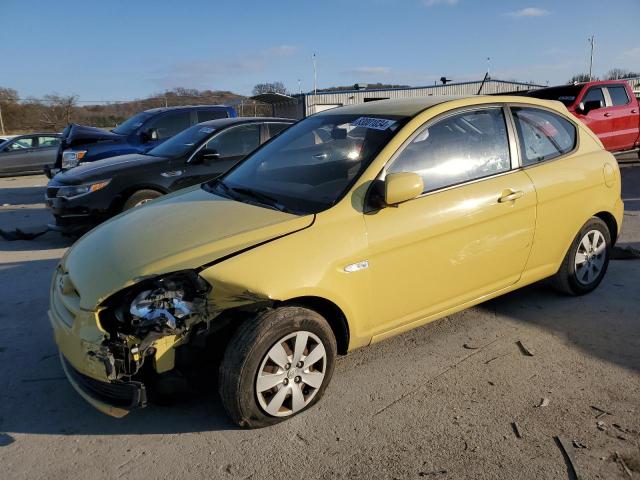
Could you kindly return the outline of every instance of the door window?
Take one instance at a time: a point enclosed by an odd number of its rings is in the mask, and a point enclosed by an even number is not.
[[[27,138],[22,138],[14,141],[9,145],[8,149],[15,151],[16,150],[20,150],[24,149],[33,148],[34,146],[34,138],[32,137],[25,137]]]
[[[598,87],[599,88],[591,88],[584,97],[582,101],[584,102],[595,101],[601,101],[603,106],[605,105],[604,95],[603,94],[602,89]]]
[[[576,144],[576,127],[569,121],[556,114],[540,109],[524,107],[512,108],[520,143],[523,167],[555,158],[572,150]]]
[[[619,85],[621,86],[611,86],[607,87],[613,106],[618,106],[627,105],[629,102],[629,98],[627,94],[625,86]]]
[[[510,170],[511,164],[508,136],[503,112],[500,107],[470,111],[450,116],[423,129],[404,149],[388,169],[387,173],[408,172],[416,172],[423,178],[424,192],[431,191],[504,172]]]
[[[206,150],[216,151],[222,158],[244,156],[250,153],[260,145],[260,124],[256,123],[232,127],[220,133],[207,143]]]
[[[215,120],[216,119],[227,118],[227,112],[222,109],[218,108],[216,109],[199,110],[197,113],[198,124],[205,121]]]
[[[290,126],[292,124],[284,123],[269,123],[265,125],[267,125],[269,134],[269,138],[270,138],[278,134]]]
[[[42,136],[38,138],[38,147],[41,148],[54,147],[59,145],[60,143],[60,138],[56,137],[52,137]]]
[[[155,129],[157,137],[160,140],[168,138],[189,127],[191,123],[190,118],[190,112],[186,111],[187,112],[177,112],[164,115],[150,124],[149,128]]]

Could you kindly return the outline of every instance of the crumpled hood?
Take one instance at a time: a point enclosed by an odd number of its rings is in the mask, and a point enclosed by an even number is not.
[[[63,131],[63,141],[66,146],[71,146],[79,144],[95,143],[95,142],[107,140],[114,140],[118,141],[126,139],[126,136],[113,133],[99,128],[86,126],[75,124],[71,124]]]
[[[124,169],[128,168],[131,164],[142,165],[152,165],[167,162],[167,158],[140,154],[126,154],[107,158],[79,165],[79,166],[61,172],[56,175],[53,180],[55,184],[70,185],[78,185],[89,181],[109,179]]]
[[[198,267],[257,244],[310,226],[313,222],[314,215],[299,216],[223,198],[205,191],[198,186],[168,195],[115,217],[85,235],[72,246],[63,259],[63,266],[80,296],[80,307],[87,310],[93,310],[109,296],[145,277],[186,269]]]

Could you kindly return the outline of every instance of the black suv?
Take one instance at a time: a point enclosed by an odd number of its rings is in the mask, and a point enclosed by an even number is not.
[[[279,118],[246,117],[215,120],[198,124],[182,132],[144,154],[134,154],[119,156],[93,162],[57,174],[49,183],[46,190],[46,205],[51,209],[56,223],[48,227],[66,234],[82,233],[115,214],[143,204],[164,194],[212,179],[226,171],[262,144],[293,124],[294,120]]]
[[[63,131],[60,145],[54,166],[45,170],[46,175],[51,179],[58,171],[70,169],[82,164],[110,157],[134,153],[144,153],[170,137],[189,127],[202,122],[216,119],[237,117],[236,111],[231,107],[220,105],[201,105],[157,108],[141,112],[128,119],[110,131],[94,127],[71,124]]]

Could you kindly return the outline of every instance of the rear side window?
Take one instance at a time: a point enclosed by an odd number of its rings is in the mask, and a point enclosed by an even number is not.
[[[260,123],[249,124],[232,127],[220,133],[207,143],[206,149],[219,153],[221,158],[237,157],[246,155],[250,153],[260,145]]]
[[[60,142],[60,138],[56,137],[52,137],[42,136],[38,138],[38,147],[41,148],[45,148],[58,146]]]
[[[278,134],[290,126],[290,124],[284,123],[269,123],[265,125],[267,125],[269,134],[269,138],[270,138]]]
[[[190,126],[190,112],[186,111],[187,112],[178,112],[166,114],[151,123],[150,128],[155,129],[156,131],[157,139],[165,139],[173,136]]]
[[[555,158],[571,151],[575,147],[577,134],[575,126],[568,120],[556,114],[540,109],[524,107],[514,107],[512,110],[519,138],[523,167]]]
[[[197,111],[197,123],[200,123],[206,121],[224,118],[228,117],[227,111],[223,109],[218,108],[214,109],[201,110]]]
[[[613,106],[617,106],[626,105],[629,103],[629,99],[626,90],[624,86],[609,86],[607,88],[610,95]]]
[[[508,137],[502,108],[497,107],[455,114],[437,122],[422,130],[404,149],[389,168],[386,173],[413,172],[418,174],[423,178],[424,192],[431,191],[504,172],[510,170],[511,164]]]

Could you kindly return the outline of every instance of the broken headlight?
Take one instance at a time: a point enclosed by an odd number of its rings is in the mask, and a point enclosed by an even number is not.
[[[109,325],[119,333],[132,334],[141,338],[152,332],[168,335],[182,333],[193,323],[206,314],[207,297],[210,287],[196,272],[188,270],[174,273],[143,281],[125,291],[110,302],[113,308],[112,312],[115,325]],[[105,329],[110,330],[106,324]]]

